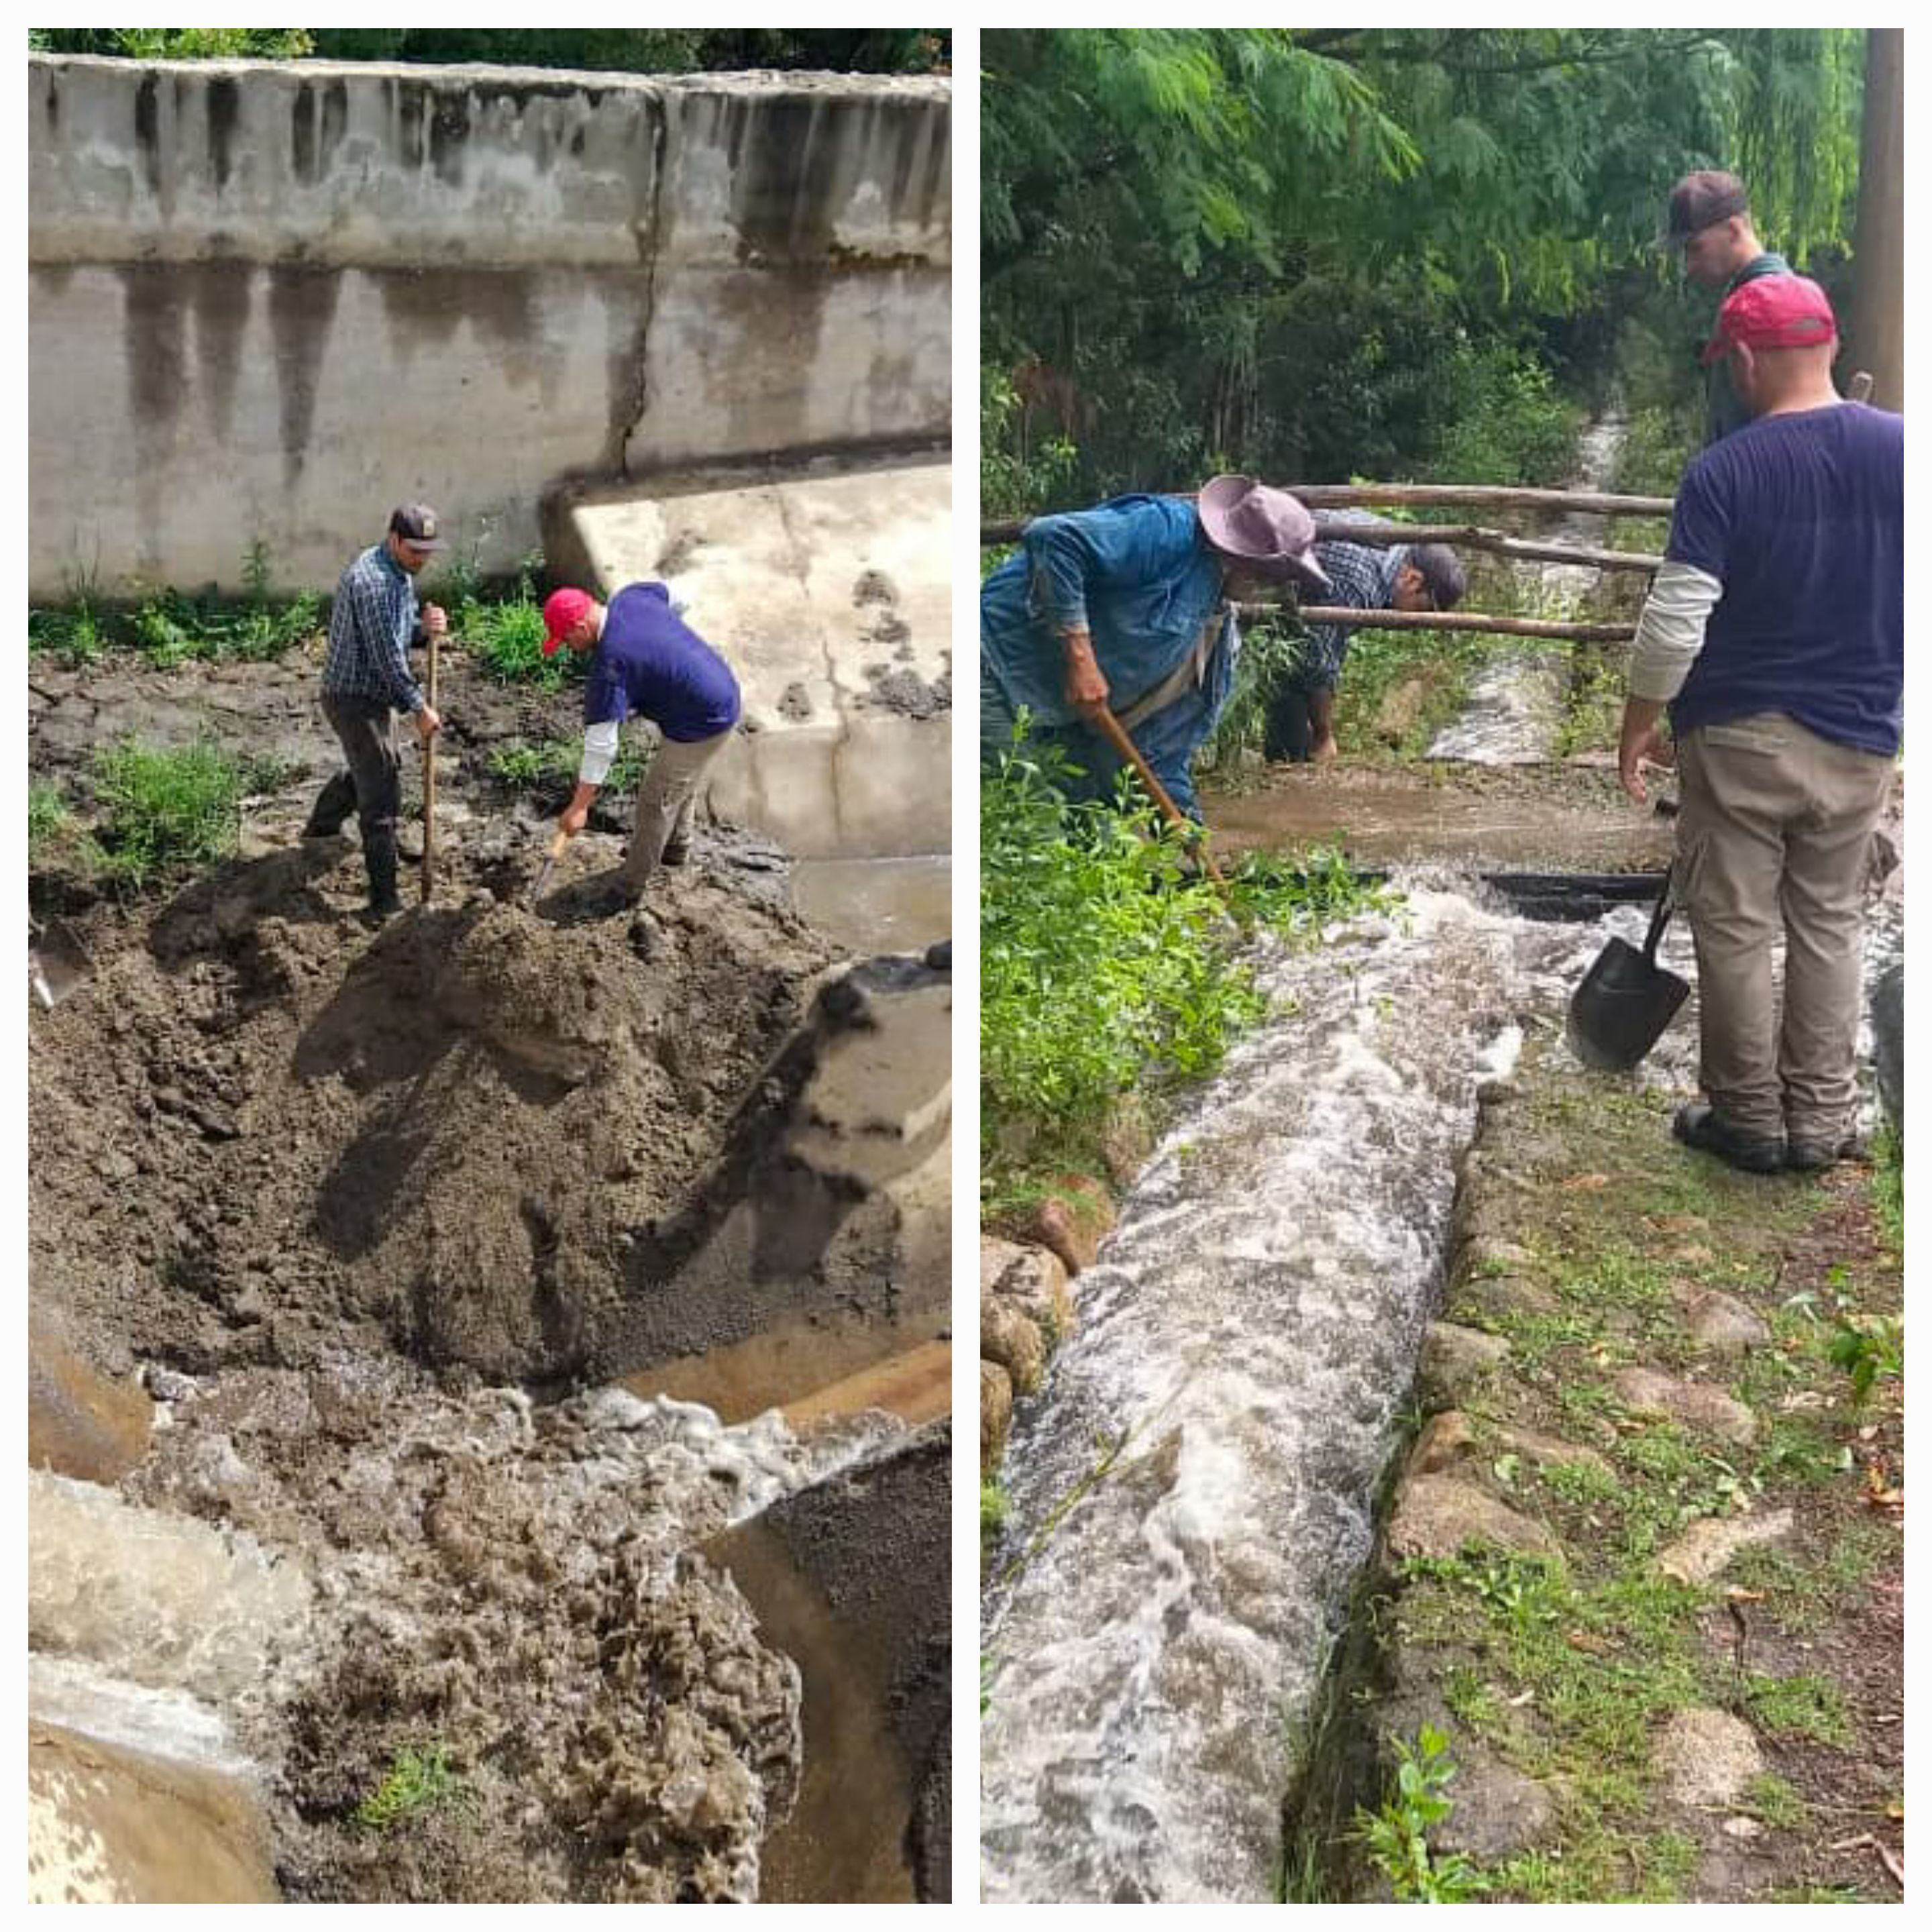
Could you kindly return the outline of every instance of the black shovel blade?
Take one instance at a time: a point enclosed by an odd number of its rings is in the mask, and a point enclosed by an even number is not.
[[[1643,1059],[1688,998],[1690,986],[1684,979],[1657,965],[1642,951],[1620,938],[1610,940],[1570,998],[1566,1031],[1571,1050],[1584,1064],[1601,1071],[1629,1071]]]

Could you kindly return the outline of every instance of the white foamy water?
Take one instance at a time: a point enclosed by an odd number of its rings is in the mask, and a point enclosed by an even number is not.
[[[1096,1266],[1082,1277],[1078,1324],[1057,1354],[1046,1398],[1022,1414],[1010,1451],[1014,1549],[1040,1541],[1017,1576],[988,1591],[985,1642],[993,1674],[982,1736],[982,1895],[990,1900],[1264,1900],[1274,1895],[1282,1801],[1349,1586],[1371,1544],[1372,1500],[1408,1390],[1439,1270],[1459,1157],[1472,1136],[1478,1083],[1514,1064],[1526,1011],[1555,1012],[1604,939],[1599,930],[1527,925],[1450,892],[1422,890],[1396,916],[1361,921],[1329,946],[1266,959],[1264,984],[1297,1010],[1245,1040],[1156,1153]]]
[[[1439,732],[1425,754],[1430,758],[1491,765],[1541,764],[1552,758],[1564,720],[1569,681],[1568,648],[1556,640],[1498,652],[1473,678],[1462,716]],[[1591,566],[1525,562],[1516,566],[1517,574],[1533,592],[1538,614],[1557,622],[1579,619],[1600,576]],[[1612,413],[1592,422],[1580,438],[1577,490],[1600,493],[1611,478],[1628,424]],[[1560,518],[1549,532],[1550,540],[1600,548],[1605,542],[1607,518],[1577,512]]]

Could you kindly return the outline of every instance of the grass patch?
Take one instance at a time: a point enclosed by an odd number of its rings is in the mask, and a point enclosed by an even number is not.
[[[1803,1824],[1810,1809],[1796,1788],[1777,1774],[1766,1772],[1753,1779],[1744,1793],[1744,1810],[1761,1822],[1774,1829],[1794,1829]]]
[[[538,741],[515,740],[491,752],[488,763],[490,776],[508,790],[551,796],[572,790],[581,760],[582,743],[576,739],[553,739]],[[634,793],[650,763],[650,746],[634,733],[623,736],[602,789],[607,794]]]
[[[560,690],[581,662],[567,649],[546,658],[541,649],[548,632],[531,568],[526,565],[509,594],[494,599],[485,597],[476,576],[473,556],[466,566],[452,573],[451,624],[452,632],[473,651],[492,677],[502,682],[527,685],[545,691]]]
[[[102,815],[94,835],[99,871],[114,885],[133,892],[232,856],[238,840],[242,801],[251,789],[270,781],[274,774],[268,766],[238,759],[210,740],[175,748],[156,748],[129,738],[97,753],[94,769],[94,790]]]
[[[30,866],[44,862],[70,840],[74,831],[74,816],[58,786],[50,782],[32,778],[29,792],[28,841]]]
[[[998,1483],[982,1480],[980,1485],[979,1520],[982,1550],[996,1541],[1004,1530],[1009,1513],[1009,1502],[1005,1492]]]
[[[449,1766],[445,1748],[437,1746],[420,1750],[407,1748],[398,1752],[377,1786],[358,1803],[352,1816],[356,1826],[368,1832],[388,1832],[434,1810],[460,1808],[467,1802],[465,1787]]]
[[[1851,1724],[1841,1693],[1832,1682],[1811,1673],[1787,1678],[1750,1677],[1745,1685],[1744,1698],[1754,1720],[1762,1728],[1778,1736],[1802,1737],[1838,1748],[1847,1748],[1853,1741]]]

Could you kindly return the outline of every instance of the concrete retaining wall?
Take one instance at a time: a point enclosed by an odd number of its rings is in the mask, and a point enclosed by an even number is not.
[[[31,592],[51,598],[86,581],[110,596],[146,584],[238,584],[249,543],[266,543],[278,584],[326,589],[397,500],[427,498],[486,569],[509,568],[538,545],[539,496],[560,480],[705,460],[945,437],[950,425],[950,88],[943,80],[754,74],[660,80],[518,69],[33,58],[29,61]]]

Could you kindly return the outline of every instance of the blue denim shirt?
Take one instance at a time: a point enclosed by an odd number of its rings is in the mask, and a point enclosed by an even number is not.
[[[1086,511],[1040,518],[1027,526],[1019,550],[988,576],[982,589],[981,674],[996,681],[1014,712],[1024,706],[1039,723],[1058,725],[1075,722],[1078,715],[1067,700],[1065,652],[1060,633],[1070,626],[1086,625],[1115,711],[1125,710],[1162,681],[1192,650],[1222,596],[1222,563],[1204,537],[1192,502],[1173,497],[1131,494]]]

